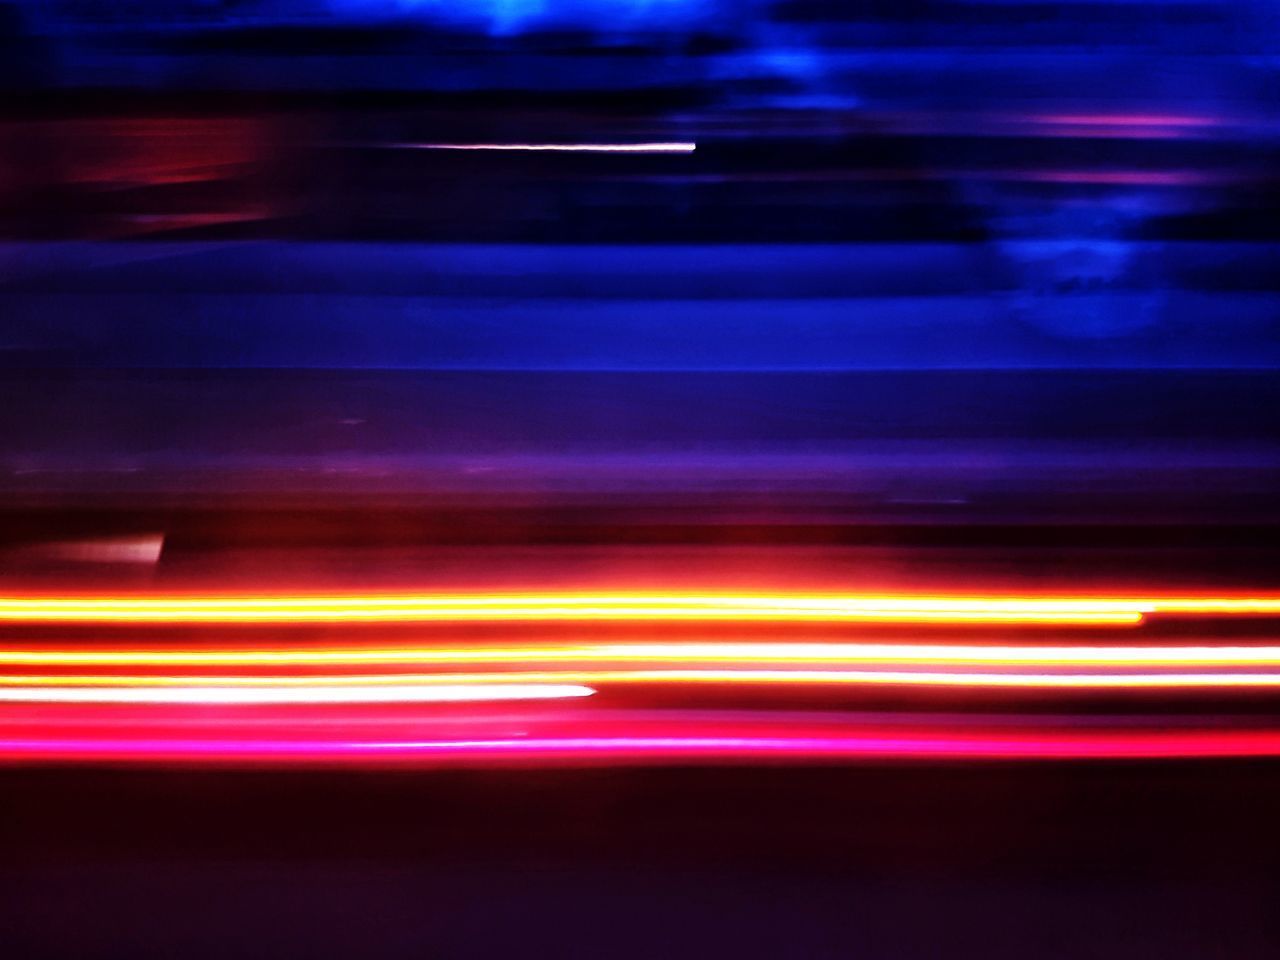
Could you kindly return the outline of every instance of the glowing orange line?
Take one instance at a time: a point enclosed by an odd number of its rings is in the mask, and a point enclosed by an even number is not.
[[[1142,601],[1072,598],[866,596],[621,595],[590,595],[437,596],[431,595],[255,597],[76,597],[0,598],[0,620],[35,622],[292,622],[315,621],[365,622],[484,621],[598,621],[706,620],[725,621],[864,621],[1065,624],[1137,624],[1152,608]]]
[[[60,676],[0,677],[0,699],[24,699],[19,695],[6,696],[6,690],[91,687],[127,689],[189,687],[347,689],[385,686],[405,689],[430,686],[471,687],[511,684],[526,687],[556,685],[584,688],[613,684],[885,685],[963,687],[1125,689],[1154,688],[1267,688],[1280,686],[1280,673],[1093,673],[963,672],[892,670],[644,669],[636,670],[530,671],[493,673],[386,675],[327,677],[238,677]]]
[[[297,649],[222,649],[200,650],[146,649],[0,649],[0,666],[221,666],[384,665],[508,663],[646,662],[655,664],[717,662],[741,664],[832,663],[955,665],[973,664],[1007,667],[1063,666],[1098,666],[1169,667],[1191,665],[1230,667],[1280,665],[1280,646],[1137,646],[1115,645],[1069,646],[1023,645],[711,642],[674,643],[597,643],[555,646]]]
[[[532,594],[524,595],[453,595],[251,596],[0,597],[0,622],[145,622],[178,623],[257,622],[600,621],[701,621],[988,623],[1134,625],[1150,614],[1239,616],[1280,614],[1280,597],[1180,597],[1154,598],[867,595],[770,595]]]
[[[1142,601],[1150,605],[1151,613],[1214,615],[1272,615],[1280,613],[1280,598],[1273,597],[1209,598],[1175,598]]]

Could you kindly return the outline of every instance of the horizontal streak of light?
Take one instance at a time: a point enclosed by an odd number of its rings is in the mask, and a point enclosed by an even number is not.
[[[1206,665],[1235,666],[1280,664],[1280,646],[1230,646],[1032,645],[803,643],[694,643],[602,644],[594,646],[595,659],[630,659],[685,662],[715,660],[727,660],[740,663],[766,663],[771,662],[975,664],[1010,666],[1145,666]],[[0,663],[7,655],[0,651]]]
[[[1159,607],[1153,601],[1080,598],[750,595],[539,595],[498,596],[383,595],[268,597],[0,597],[0,620],[38,622],[158,622],[425,621],[488,620],[492,621],[645,620],[893,621],[902,622],[1135,624]],[[1232,604],[1280,612],[1280,600],[1231,601],[1216,599],[1207,601],[1217,613],[1237,612]],[[1189,613],[1197,602],[1186,601]]]
[[[292,649],[213,649],[201,650],[145,649],[0,649],[0,665],[49,666],[101,665],[172,666],[410,665],[419,664],[624,662],[685,663],[730,661],[737,664],[830,663],[1027,666],[1111,666],[1166,667],[1189,665],[1234,667],[1280,664],[1280,646],[1104,646],[845,643],[684,642],[680,643],[598,643],[560,646]]]
[[[160,534],[132,537],[104,538],[90,540],[56,541],[20,546],[11,552],[18,557],[99,564],[130,564],[153,565],[159,562],[164,543],[164,536]]]
[[[870,685],[1050,689],[1085,689],[1268,688],[1280,686],[1280,673],[1064,673],[806,669],[623,669],[613,670],[523,671],[484,673],[401,674],[331,677],[269,677],[43,676],[0,676],[0,700],[23,700],[45,688],[109,688],[153,690],[195,685],[201,688],[272,687],[316,690],[392,686],[405,690],[435,686],[568,685],[575,686],[709,684],[740,685]]]
[[[1166,127],[1215,127],[1225,125],[1226,121],[1220,118],[1192,115],[1158,114],[1044,114],[1040,115],[1027,115],[1025,119],[1035,123],[1081,126],[1096,125],[1105,126]]]
[[[1269,615],[1280,613],[1280,598],[1272,597],[1238,598],[1183,598],[1171,597],[1162,599],[1147,601],[1154,613],[1209,615]]]
[[[1063,731],[957,733],[940,728],[916,731],[876,731],[821,735],[621,736],[588,736],[390,741],[257,739],[215,740],[180,738],[42,738],[0,739],[0,759],[12,761],[238,761],[269,760],[376,762],[391,760],[427,762],[480,762],[518,759],[599,762],[706,760],[755,758],[796,761],[878,759],[1146,759],[1238,757],[1271,757],[1280,755],[1280,731],[1179,731],[1086,733]]]
[[[246,685],[224,683],[207,684],[202,680],[177,681],[180,685],[140,685],[123,683],[111,686],[78,683],[76,677],[59,686],[40,686],[0,687],[0,703],[253,704],[323,704],[473,702],[515,701],[577,698],[591,696],[595,691],[589,687],[569,684],[508,684],[476,685],[453,683],[354,684],[350,683],[304,684],[264,684],[262,680]]]
[[[1280,613],[1280,597],[1127,598],[1080,597],[1032,598],[989,596],[658,595],[640,594],[598,595],[528,595],[386,595],[257,597],[190,596],[108,597],[0,597],[0,620],[35,622],[167,622],[172,623],[346,621],[407,622],[432,621],[647,621],[652,620],[779,621],[880,621],[905,622],[1069,624],[1137,624],[1148,614],[1235,615],[1272,615]]]
[[[451,151],[533,152],[650,154],[688,154],[696,151],[696,142],[642,142],[638,143],[398,143],[386,145],[394,148],[405,149]]]

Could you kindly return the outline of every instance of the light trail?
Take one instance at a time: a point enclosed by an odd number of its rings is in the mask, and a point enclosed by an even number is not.
[[[641,142],[637,143],[399,143],[378,145],[398,149],[448,151],[535,152],[596,153],[617,154],[690,154],[696,151],[696,142]]]
[[[659,643],[592,643],[554,646],[293,648],[289,649],[119,649],[87,647],[75,649],[38,648],[0,649],[0,666],[280,666],[457,664],[531,664],[637,662],[653,664],[723,662],[738,664],[844,663],[934,665],[983,665],[1021,667],[1081,666],[1152,667],[1200,666],[1241,667],[1280,665],[1280,645],[1201,645],[1010,645],[960,644],[704,642],[694,641]]]
[[[1148,615],[1269,616],[1280,614],[1280,597],[1053,597],[876,595],[664,594],[587,594],[441,595],[429,594],[257,596],[58,596],[0,597],[0,621],[25,622],[345,622],[512,621],[646,621],[679,620],[807,622],[876,621],[931,623],[1136,624]]]
[[[1205,597],[1170,597],[1148,601],[1153,613],[1197,615],[1208,616],[1218,615],[1231,616],[1268,616],[1280,614],[1280,598],[1272,597],[1227,597],[1223,598]]]
[[[1142,666],[1213,665],[1232,666],[1280,664],[1280,646],[1268,645],[1087,645],[999,644],[791,643],[693,643],[599,644],[595,649],[597,659],[641,659],[687,661],[729,660],[742,663],[769,662],[984,664],[1015,666]],[[0,664],[7,654],[0,650]]]
[[[250,683],[208,683],[199,679],[160,684],[120,684],[103,687],[85,680],[90,678],[64,678],[61,685],[0,686],[0,703],[197,704],[288,704],[459,703],[571,699],[591,696],[595,691],[589,687],[569,684],[509,684],[475,685],[455,683],[426,684],[420,683],[369,684],[359,683],[264,683],[262,679],[236,678]]]
[[[1157,608],[1149,601],[1074,597],[1060,598],[784,595],[533,594],[527,595],[372,595],[272,597],[0,597],[0,621],[41,622],[350,622],[505,621],[531,622],[704,620],[708,621],[986,623],[1133,625]],[[1229,612],[1226,601],[1218,600],[1217,612]],[[1252,602],[1269,603],[1280,612],[1280,600]]]
[[[42,689],[66,690],[78,688],[157,690],[195,686],[202,689],[239,688],[332,690],[391,687],[401,691],[457,686],[473,689],[512,685],[531,688],[541,686],[590,688],[617,685],[735,685],[805,686],[826,685],[1056,689],[1223,689],[1280,687],[1280,673],[1172,672],[1144,673],[1079,673],[805,669],[622,669],[614,670],[514,671],[483,673],[392,674],[336,677],[300,676],[283,677],[203,676],[195,677],[98,675],[0,676],[0,701],[40,699]]]
[[[325,762],[377,765],[388,762],[439,765],[517,762],[610,763],[765,760],[798,762],[876,760],[1010,760],[1197,759],[1280,756],[1280,730],[1096,732],[1057,729],[959,732],[940,727],[887,731],[883,729],[816,735],[780,730],[774,735],[740,733],[730,728],[716,735],[614,735],[420,740],[297,739],[279,738],[213,739],[182,737],[44,737],[0,738],[0,761],[17,762]]]
[[[1209,128],[1227,125],[1227,121],[1221,118],[1198,115],[1148,114],[1031,114],[1024,117],[1031,122],[1054,125],[1081,126],[1102,126],[1106,127],[1121,126],[1165,128]]]

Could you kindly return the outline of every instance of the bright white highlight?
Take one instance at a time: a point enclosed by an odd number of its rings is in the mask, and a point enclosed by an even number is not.
[[[399,684],[374,686],[348,685],[294,687],[265,686],[235,687],[186,686],[182,687],[25,687],[0,689],[0,702],[175,704],[328,704],[466,702],[566,699],[591,696],[595,691],[590,687],[572,684],[419,685]]]

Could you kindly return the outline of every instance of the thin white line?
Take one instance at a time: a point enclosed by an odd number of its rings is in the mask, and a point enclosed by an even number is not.
[[[399,149],[470,151],[572,152],[581,153],[687,154],[696,151],[696,142],[644,142],[640,143],[394,143],[378,145]]]
[[[64,687],[0,689],[0,702],[85,703],[143,703],[166,704],[202,703],[216,704],[377,703],[472,702],[556,699],[587,697],[595,692],[591,687],[573,684],[495,684],[485,685],[424,686],[420,685],[307,687],[212,687],[146,688],[112,687],[96,688]]]

